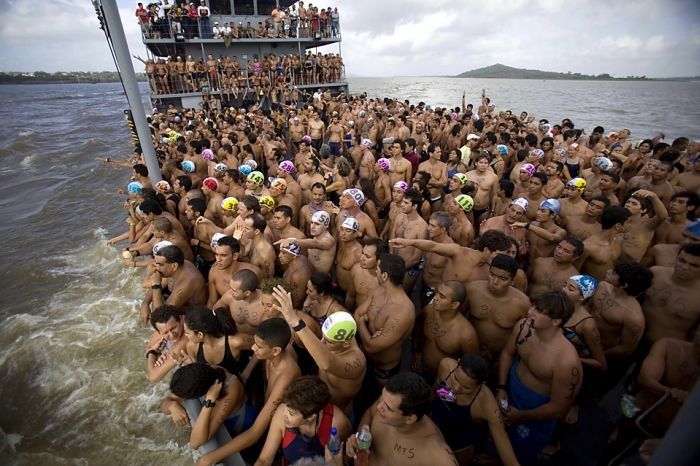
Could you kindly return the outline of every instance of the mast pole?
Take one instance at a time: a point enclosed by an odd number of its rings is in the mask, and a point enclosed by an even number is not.
[[[132,62],[130,53],[116,2],[116,0],[101,0],[105,21],[114,51],[115,57],[126,95],[132,114],[139,140],[151,181],[154,185],[162,179],[157,159],[150,129],[146,120],[146,116]]]

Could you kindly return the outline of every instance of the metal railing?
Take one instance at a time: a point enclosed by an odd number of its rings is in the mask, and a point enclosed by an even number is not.
[[[157,22],[146,24],[140,23],[143,40],[160,39],[174,39],[179,36],[186,40],[207,39],[229,40],[233,41],[245,39],[294,39],[298,38],[313,39],[341,39],[340,24],[329,22],[325,28],[315,27],[309,21],[307,25],[303,25],[299,22],[293,23],[289,29],[285,28],[274,30],[271,35],[267,28],[264,35],[260,35],[257,28],[253,27],[249,29],[244,26],[235,25],[238,30],[238,38],[231,35],[225,37],[219,34],[214,34],[215,21],[210,17],[202,17],[192,18],[185,16],[178,20],[168,17],[159,17]],[[223,30],[223,24],[230,24],[235,22],[220,23]]]
[[[267,91],[275,91],[283,89],[289,89],[295,86],[307,86],[341,84],[346,82],[345,69],[344,65],[339,69],[333,69],[331,74],[320,80],[318,75],[306,75],[303,68],[299,74],[293,69],[282,70],[282,74],[276,71],[268,71],[266,77],[269,81],[270,85],[255,85],[256,80],[264,77],[265,73],[256,74],[244,66],[237,73],[214,72],[200,71],[191,73],[185,72],[170,72],[162,76],[155,74],[148,76],[150,92],[154,96],[187,94],[196,93],[227,93],[248,91],[252,89]],[[278,84],[278,77],[284,78],[284,84]]]

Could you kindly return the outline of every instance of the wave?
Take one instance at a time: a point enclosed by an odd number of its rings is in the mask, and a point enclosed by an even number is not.
[[[0,342],[5,350],[0,356],[0,372],[5,382],[0,388],[4,403],[35,413],[29,418],[2,426],[15,436],[11,438],[22,462],[36,457],[37,451],[22,451],[21,437],[31,435],[34,444],[52,445],[49,451],[54,460],[46,459],[45,463],[109,464],[106,458],[117,456],[126,464],[192,464],[193,453],[187,446],[187,431],[175,427],[158,409],[167,391],[167,384],[148,385],[143,367],[143,347],[152,330],[143,328],[138,319],[138,306],[140,298],[140,274],[123,267],[116,250],[101,239],[91,245],[54,257],[59,264],[47,271],[48,275],[64,282],[65,287],[33,312],[25,312],[7,317],[0,328]],[[99,436],[75,436],[75,432],[100,432]],[[93,237],[103,238],[105,230],[93,230]]]

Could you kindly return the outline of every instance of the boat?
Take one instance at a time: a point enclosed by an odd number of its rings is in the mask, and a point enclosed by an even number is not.
[[[176,108],[201,108],[203,99],[215,97],[218,106],[237,106],[245,99],[261,100],[265,95],[265,87],[270,84],[305,93],[328,90],[333,95],[349,93],[341,56],[341,38],[339,28],[328,27],[325,34],[307,22],[308,28],[299,23],[298,31],[286,31],[281,27],[272,34],[249,34],[248,24],[256,31],[256,26],[271,24],[271,14],[275,8],[286,10],[298,2],[290,0],[209,0],[209,17],[181,18],[169,14],[155,27],[142,28],[142,40],[150,55],[147,65],[151,106],[162,110],[172,105]],[[339,66],[337,72],[330,71],[330,79],[323,79],[317,73],[306,73],[318,47],[337,44],[337,53],[330,54]],[[164,86],[157,73],[148,73],[148,67],[168,60],[186,62],[192,59],[199,69],[197,73],[185,72],[167,76],[169,86]],[[300,72],[271,69],[266,70],[259,65],[271,54],[301,63]],[[213,32],[216,25],[234,25],[240,32],[240,37],[227,39]],[[233,77],[235,66],[226,72],[225,61],[237,62],[239,72]],[[193,70],[193,63],[178,64],[182,68]]]

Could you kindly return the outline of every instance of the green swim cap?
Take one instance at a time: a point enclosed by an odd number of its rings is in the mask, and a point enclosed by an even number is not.
[[[257,171],[253,171],[247,176],[247,180],[248,180],[258,185],[262,185],[264,182],[264,176],[261,172]]]
[[[466,212],[468,212],[472,210],[474,203],[474,202],[471,196],[465,194],[461,194],[455,198],[455,202]]]

